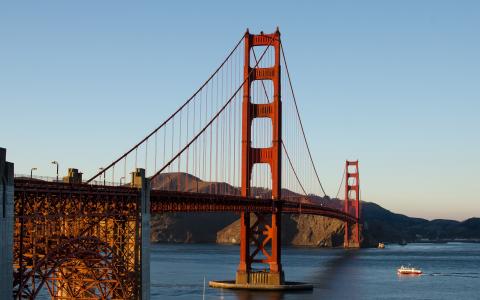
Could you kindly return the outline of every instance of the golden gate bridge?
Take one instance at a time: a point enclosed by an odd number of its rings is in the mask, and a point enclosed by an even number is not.
[[[281,287],[286,285],[281,258],[281,214],[308,214],[324,216],[345,221],[344,248],[360,247],[360,199],[358,161],[347,161],[339,191],[334,199],[326,195],[312,157],[299,112],[282,42],[278,28],[273,34],[252,34],[247,30],[215,71],[173,114],[136,144],[86,181],[77,169],[69,169],[68,175],[61,181],[13,175],[13,164],[6,162],[4,148],[0,154],[1,197],[5,245],[1,258],[3,275],[0,290],[7,289],[17,299],[35,299],[43,289],[54,299],[149,299],[149,262],[150,214],[168,212],[236,212],[240,214],[240,251],[238,267],[231,287]],[[13,265],[13,272],[4,268],[3,263]]]

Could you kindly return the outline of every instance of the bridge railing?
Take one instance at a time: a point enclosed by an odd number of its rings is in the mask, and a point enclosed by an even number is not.
[[[66,183],[69,182],[65,180],[63,176],[62,177],[58,177],[46,176],[35,175],[23,174],[16,174],[14,175],[15,179],[20,179],[35,180],[49,182],[55,182]],[[89,182],[86,181],[88,180],[82,180],[82,183],[87,184],[93,185],[114,186],[123,186],[128,185],[131,183],[122,181],[123,182],[114,182],[106,180],[100,179]]]
[[[50,182],[63,182],[63,177],[59,177],[58,181],[56,177],[44,176],[33,175],[25,174],[15,174],[14,177],[16,179],[29,179],[45,181]]]

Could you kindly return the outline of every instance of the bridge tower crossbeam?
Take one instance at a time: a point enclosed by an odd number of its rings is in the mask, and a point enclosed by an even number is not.
[[[360,208],[360,191],[359,174],[358,161],[348,161],[347,159],[345,169],[345,194],[344,209],[345,213],[355,216],[357,221],[351,225],[347,222],[345,222],[344,227],[345,227],[344,234],[344,248],[360,248],[360,230],[359,226]]]
[[[281,197],[281,144],[282,130],[280,63],[280,33],[277,28],[276,33],[255,35],[247,31],[244,38],[245,47],[244,68],[244,76],[242,114],[242,153],[241,196],[246,197],[252,197],[251,182],[253,165],[258,164],[266,164],[270,166],[272,182],[272,197],[275,208],[271,215],[256,214],[256,220],[252,226],[249,212],[241,212],[240,231],[240,262],[237,270],[236,279],[236,284],[283,284],[284,278],[281,262],[281,206],[279,201]],[[270,118],[272,123],[272,146],[267,148],[252,148],[252,123],[255,118]],[[254,104],[251,100],[252,95],[251,91],[252,83],[257,80],[270,80],[273,84],[273,100],[266,104]],[[270,67],[251,67],[250,63],[252,47],[274,47],[274,65]],[[256,272],[252,267],[254,263],[268,264],[268,271]],[[251,253],[250,248],[252,242],[256,246]],[[264,258],[256,258],[262,254]]]

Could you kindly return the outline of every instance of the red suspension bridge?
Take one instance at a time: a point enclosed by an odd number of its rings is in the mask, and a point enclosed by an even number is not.
[[[112,299],[149,298],[149,254],[148,249],[150,213],[173,212],[238,212],[241,220],[240,258],[234,284],[245,286],[259,285],[282,286],[285,282],[281,259],[281,214],[310,214],[331,217],[345,222],[344,247],[360,247],[359,211],[360,199],[358,162],[346,162],[345,172],[336,197],[331,199],[326,195],[312,157],[300,116],[279,30],[271,34],[251,34],[247,31],[210,77],[167,119],[126,152],[85,182],[75,168],[61,182],[17,177],[13,181],[13,164],[1,163],[4,191],[12,186],[14,219],[13,224],[13,294],[16,299],[35,299],[43,288],[55,299]],[[8,194],[4,193],[2,200],[7,203]],[[3,205],[4,217],[9,205]]]

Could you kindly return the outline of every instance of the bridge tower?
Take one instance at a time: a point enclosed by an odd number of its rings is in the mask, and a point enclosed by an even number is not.
[[[281,206],[279,202],[281,198],[281,157],[282,117],[281,104],[280,33],[278,28],[275,33],[254,35],[247,31],[244,38],[245,55],[244,60],[244,76],[242,114],[242,153],[241,196],[246,197],[252,197],[251,185],[252,171],[254,165],[264,163],[270,166],[272,182],[272,198],[275,204],[275,212],[270,215],[256,214],[257,219],[252,226],[249,212],[241,212],[240,239],[240,260],[236,276],[236,284],[260,284],[279,285],[284,283],[284,277],[281,262]],[[252,148],[252,123],[255,118],[270,118],[272,123],[272,146],[267,148]],[[251,91],[252,83],[257,80],[271,80],[273,84],[273,100],[266,104],[254,104],[251,100]],[[274,66],[262,68],[256,66],[252,68],[250,64],[252,47],[274,47]],[[255,271],[252,267],[253,263],[268,264],[268,271]],[[250,246],[252,242],[254,245],[253,252]]]
[[[344,244],[345,248],[360,248],[360,231],[359,227],[360,207],[360,193],[359,174],[358,161],[348,161],[347,159],[345,169],[345,194],[344,209],[345,213],[354,215],[358,221],[350,226],[346,221],[345,223]]]

